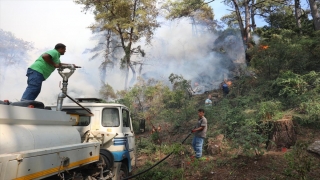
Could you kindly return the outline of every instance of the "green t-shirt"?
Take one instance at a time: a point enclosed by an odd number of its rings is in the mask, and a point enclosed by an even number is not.
[[[29,68],[30,68],[42,74],[45,80],[46,79],[50,76],[50,75],[55,69],[55,67],[47,63],[42,57],[43,53]],[[55,64],[59,64],[60,62],[60,53],[55,49],[45,52],[45,53],[50,55],[51,56],[53,61]]]

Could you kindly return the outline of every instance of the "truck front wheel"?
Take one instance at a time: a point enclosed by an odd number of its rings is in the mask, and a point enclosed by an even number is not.
[[[120,179],[122,179],[128,177],[129,175],[128,167],[126,163],[124,161],[123,163],[122,161],[120,170],[119,175]]]

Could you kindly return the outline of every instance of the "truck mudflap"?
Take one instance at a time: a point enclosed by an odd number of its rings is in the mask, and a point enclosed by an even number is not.
[[[16,180],[29,179],[40,179],[61,173],[66,170],[68,170],[83,166],[97,161],[99,160],[99,156],[100,148],[99,143],[83,143],[77,144],[62,146],[51,148],[38,149],[7,154],[0,155],[0,180],[5,180],[12,179]]]
[[[126,150],[125,151],[121,151],[113,152],[112,153],[114,157],[114,161],[117,162],[124,162],[122,161],[127,160],[127,166],[130,173],[132,169],[130,168],[132,168],[131,165],[131,161],[130,152]]]

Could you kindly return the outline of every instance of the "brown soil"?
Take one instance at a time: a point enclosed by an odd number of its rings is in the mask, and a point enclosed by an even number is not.
[[[289,149],[283,149],[283,151],[266,151],[263,155],[259,156],[250,157],[238,155],[237,157],[234,157],[234,152],[230,151],[224,153],[224,149],[220,154],[213,156],[209,156],[204,151],[204,159],[200,160],[196,163],[197,160],[194,160],[188,152],[189,151],[191,152],[190,139],[193,137],[190,137],[185,146],[188,150],[187,153],[180,155],[173,155],[166,160],[169,169],[177,168],[183,168],[184,170],[183,177],[175,179],[193,180],[197,179],[202,180],[206,179],[211,180],[236,180],[258,180],[281,179],[298,179],[295,172],[289,173],[285,173],[285,170],[288,166],[288,162],[284,157],[284,155],[293,150]],[[134,174],[139,170],[147,168],[144,165],[147,161],[156,162],[167,155],[165,154],[157,152],[156,154],[144,154],[138,153],[137,168],[133,173]],[[305,129],[301,129],[297,137],[299,141],[313,142],[316,140],[320,140],[320,130]],[[307,175],[307,179],[320,179],[320,156],[308,153],[314,161],[313,168]],[[185,137],[186,136],[176,134],[163,139],[161,143],[168,142],[177,142],[182,139],[181,136]],[[151,134],[145,134],[142,136],[148,136]],[[153,168],[157,170],[157,167]]]

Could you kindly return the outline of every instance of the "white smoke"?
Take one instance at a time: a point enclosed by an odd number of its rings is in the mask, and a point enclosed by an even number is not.
[[[141,41],[141,45],[147,53],[145,58],[139,58],[149,65],[143,66],[142,78],[152,78],[159,79],[168,81],[168,78],[171,73],[183,75],[185,79],[191,80],[192,83],[197,82],[207,86],[212,89],[217,88],[223,79],[228,78],[233,78],[234,74],[233,73],[239,64],[245,64],[245,59],[244,50],[241,39],[235,34],[231,34],[220,40],[215,33],[206,31],[204,26],[196,25],[192,25],[189,18],[185,18],[175,21],[166,22],[154,33],[155,35],[150,46],[144,46]],[[218,49],[223,49],[223,53]],[[197,28],[197,32],[193,29]]]
[[[197,25],[197,27],[193,26],[188,18],[184,18],[177,21],[167,21],[162,19],[161,27],[156,30],[151,45],[145,45],[143,40],[134,45],[136,46],[141,45],[142,49],[146,52],[145,58],[134,56],[131,60],[143,62],[141,76],[145,79],[152,78],[168,82],[168,78],[171,73],[183,75],[185,79],[208,85],[210,89],[217,88],[221,81],[226,78],[232,78],[234,69],[237,64],[245,63],[244,56],[244,49],[240,39],[235,35],[230,35],[220,40],[217,35],[211,32],[207,32],[204,27]],[[96,59],[89,61],[92,54],[83,54],[83,43],[88,48],[93,48],[98,41],[90,41],[86,41],[74,43],[70,42],[64,42],[67,46],[67,51],[65,55],[60,58],[62,63],[71,63],[81,66],[83,68],[76,70],[69,80],[68,93],[72,98],[83,97],[99,97],[99,92],[101,85],[99,67],[103,59],[102,55]],[[27,78],[25,75],[27,69],[9,67],[4,81],[0,89],[0,99],[8,99],[12,101],[19,101],[27,85]],[[36,100],[52,105],[56,103],[57,96],[60,92],[59,83],[62,79],[56,70],[47,80],[43,82],[42,91]],[[106,82],[116,90],[124,89],[124,71],[120,69],[119,63],[112,69],[107,69],[106,76]],[[52,48],[42,48],[30,53],[31,57],[27,65],[31,65],[42,53]],[[139,65],[135,65],[137,76],[139,75]],[[195,32],[192,28],[196,28],[200,31]],[[130,72],[129,81],[132,75]],[[223,51],[219,51],[222,47]]]
[[[254,34],[252,37],[253,41],[257,44],[260,44],[260,37],[258,35]]]

